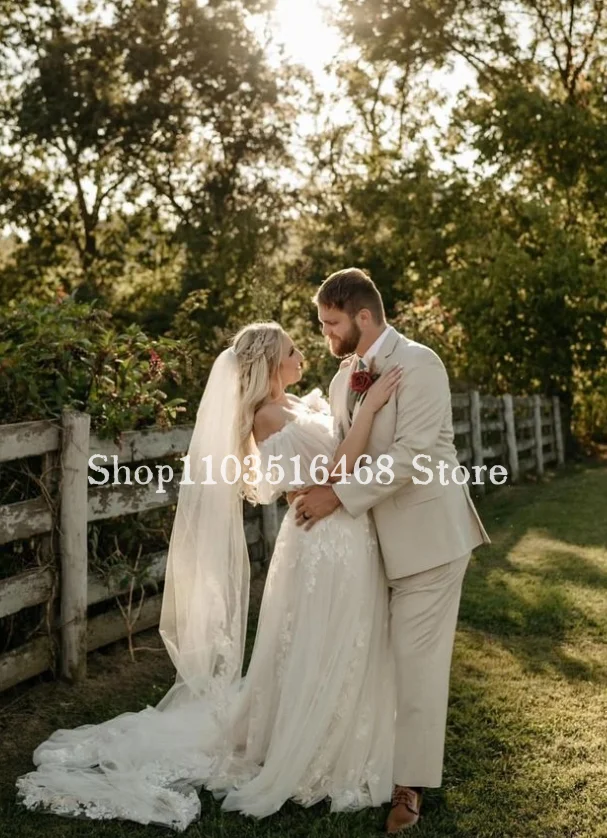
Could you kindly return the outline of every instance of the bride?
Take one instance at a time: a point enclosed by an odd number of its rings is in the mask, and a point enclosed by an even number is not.
[[[214,363],[197,414],[182,481],[168,554],[159,632],[177,671],[175,682],[157,706],[123,714],[99,724],[57,730],[33,752],[34,770],[17,779],[18,799],[25,807],[72,817],[118,819],[160,824],[181,832],[200,815],[199,791],[204,787],[223,799],[222,808],[261,818],[276,812],[289,798],[306,807],[329,797],[332,811],[350,811],[390,801],[392,789],[395,687],[388,633],[388,591],[370,515],[352,518],[342,507],[307,531],[295,524],[295,509],[290,507],[283,520],[268,571],[253,652],[246,676],[241,677],[248,606],[249,564],[242,515],[243,498],[268,504],[282,493],[321,482],[313,460],[326,454],[329,471],[344,455],[347,478],[366,445],[375,412],[386,402],[399,381],[399,368],[388,370],[371,386],[345,439],[339,445],[328,406],[318,387],[299,400],[284,389],[300,379],[302,355],[278,323],[255,323],[242,329]]]

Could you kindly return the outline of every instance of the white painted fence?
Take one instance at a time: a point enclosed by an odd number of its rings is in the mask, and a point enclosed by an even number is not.
[[[38,536],[42,542],[41,556],[47,560],[38,568],[0,579],[0,619],[34,606],[46,605],[50,631],[0,655],[0,692],[56,666],[52,636],[60,632],[59,670],[64,677],[76,681],[85,677],[87,653],[130,634],[119,607],[94,616],[86,615],[89,607],[128,592],[129,588],[110,587],[89,571],[87,549],[87,523],[140,512],[176,503],[180,473],[166,487],[166,494],[156,494],[156,484],[88,487],[88,458],[94,454],[117,455],[119,464],[141,463],[183,456],[187,450],[193,426],[122,433],[119,446],[89,433],[90,416],[65,411],[61,422],[39,421],[0,426],[0,463],[42,456],[41,495],[32,499],[0,506],[0,545]],[[474,392],[452,395],[455,438],[462,465],[505,464],[513,481],[531,468],[541,475],[547,462],[564,463],[564,454],[558,398],[487,396]],[[276,505],[253,508],[245,503],[245,531],[252,559],[270,558],[281,518]],[[143,599],[132,633],[158,625],[162,596],[161,592]],[[150,580],[161,582],[165,576],[166,550],[144,558]],[[59,529],[59,565],[57,569],[49,540],[54,530]],[[59,619],[54,621],[53,606],[59,596]]]

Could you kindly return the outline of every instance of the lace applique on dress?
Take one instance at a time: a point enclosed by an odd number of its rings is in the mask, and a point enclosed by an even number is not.
[[[198,792],[204,787],[223,799],[223,809],[262,818],[277,811],[290,798],[307,806],[328,796],[332,811],[351,811],[367,806],[378,806],[391,799],[394,737],[395,683],[388,633],[388,589],[375,535],[368,514],[353,518],[341,507],[307,531],[296,524],[292,506],[282,521],[267,576],[253,651],[246,675],[229,690],[216,678],[203,696],[165,711],[151,707],[95,725],[57,731],[34,752],[37,769],[17,779],[18,797],[26,808],[91,819],[129,819],[143,824],[156,823],[181,832],[201,815]],[[260,445],[261,458],[282,455],[285,475],[277,488],[280,493],[295,475],[288,458],[299,455],[302,479],[311,485],[308,469],[318,453],[332,458],[337,443],[328,406],[318,389],[307,395],[296,419]]]

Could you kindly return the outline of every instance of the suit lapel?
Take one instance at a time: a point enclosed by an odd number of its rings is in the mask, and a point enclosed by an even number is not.
[[[385,338],[380,347],[378,353],[374,356],[375,364],[375,372],[382,374],[389,364],[388,360],[398,344],[399,338],[399,333],[395,330],[391,330],[390,334]],[[355,404],[352,417],[353,422],[361,403],[360,398]],[[351,427],[347,408],[346,407],[346,414],[348,422],[347,428]],[[354,367],[351,367],[348,377],[348,388],[349,382],[350,374]]]
[[[375,368],[378,373],[382,373],[388,365],[387,362],[391,354],[393,353],[397,346],[400,338],[399,334],[395,329],[391,329],[390,332],[381,345],[379,350],[375,357]]]
[[[352,373],[356,368],[357,364],[357,357],[354,353],[349,364],[341,370],[341,378],[339,382],[339,389],[336,395],[336,404],[340,413],[338,418],[342,426],[344,437],[351,425],[349,414],[348,405],[348,398],[350,377]]]

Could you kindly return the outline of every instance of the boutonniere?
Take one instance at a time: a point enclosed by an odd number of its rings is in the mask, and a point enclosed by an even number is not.
[[[359,396],[364,395],[375,381],[381,376],[375,370],[375,359],[372,358],[368,369],[354,371],[350,377],[350,389]]]

